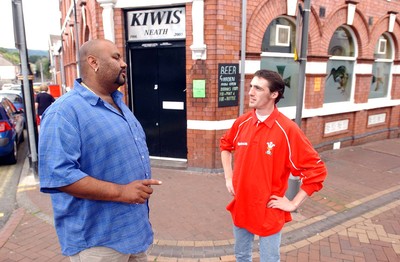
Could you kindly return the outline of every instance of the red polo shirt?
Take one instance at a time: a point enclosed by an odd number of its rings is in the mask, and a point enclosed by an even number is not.
[[[233,184],[235,195],[234,199],[227,207],[231,214],[235,225],[246,229],[259,236],[266,236],[274,234],[280,231],[285,223],[292,220],[290,213],[279,209],[266,207],[271,195],[284,196],[288,186],[289,175],[299,176],[302,182],[301,188],[309,195],[322,188],[322,184],[327,174],[325,165],[304,134],[296,124],[278,111],[277,107],[264,122],[260,122],[257,118],[254,110],[239,117],[234,123],[231,129],[221,138],[220,145],[221,151],[234,151]]]

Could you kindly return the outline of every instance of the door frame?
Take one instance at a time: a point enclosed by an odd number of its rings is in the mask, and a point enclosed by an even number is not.
[[[131,42],[126,44],[126,51],[128,64],[128,68],[127,72],[129,81],[127,82],[128,84],[127,88],[128,106],[135,115],[135,108],[134,104],[135,98],[134,89],[133,91],[134,85],[133,73],[132,50],[134,49],[139,50],[137,49],[158,48],[156,49],[163,48],[184,48],[186,51],[186,44],[184,40],[173,41],[166,41],[144,42]],[[182,161],[187,162],[187,136],[184,146],[184,150],[186,150],[186,158],[181,158],[158,156],[149,156],[154,159],[171,160]],[[185,96],[184,102],[185,118],[184,120],[187,122],[187,97]],[[185,67],[185,80],[186,78],[186,66]],[[184,60],[186,65],[186,58],[184,55]],[[187,126],[184,127],[187,133]],[[158,110],[163,110],[160,106]],[[186,86],[186,80],[185,83]]]

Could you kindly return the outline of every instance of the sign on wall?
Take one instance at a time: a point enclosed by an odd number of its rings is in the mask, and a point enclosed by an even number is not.
[[[196,98],[205,98],[205,86],[206,80],[193,80],[193,97]]]
[[[218,67],[218,107],[237,106],[238,104],[239,77],[239,64],[219,64]]]
[[[132,42],[154,40],[171,40],[186,39],[186,34],[185,7],[177,7],[175,8],[155,9],[147,10],[133,11],[127,12],[128,41]]]

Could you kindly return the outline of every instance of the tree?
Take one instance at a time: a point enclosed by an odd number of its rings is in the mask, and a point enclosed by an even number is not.
[[[44,53],[42,52],[44,51],[39,51],[33,52],[32,50],[32,53],[36,53],[28,57],[29,62],[31,65],[32,72],[35,76],[35,79],[41,79],[41,69],[43,72],[43,77],[46,82],[52,78],[50,70],[50,62],[48,57],[40,54]],[[20,63],[20,59],[19,52],[15,49],[9,49],[1,47],[0,48],[0,53],[4,58],[5,59],[9,61],[15,65],[19,65]]]
[[[38,57],[34,63],[32,59],[31,62],[35,64],[36,71],[34,72],[35,76],[35,78],[40,79],[41,79],[41,73],[43,72],[44,81],[47,81],[51,79],[50,64],[49,59],[46,57]]]

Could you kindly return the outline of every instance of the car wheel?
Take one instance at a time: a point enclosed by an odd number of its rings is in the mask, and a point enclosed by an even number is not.
[[[12,152],[10,152],[10,153],[6,158],[7,162],[10,164],[15,164],[17,161],[17,155],[18,151],[17,146],[17,142],[15,141],[14,140],[14,144]]]

